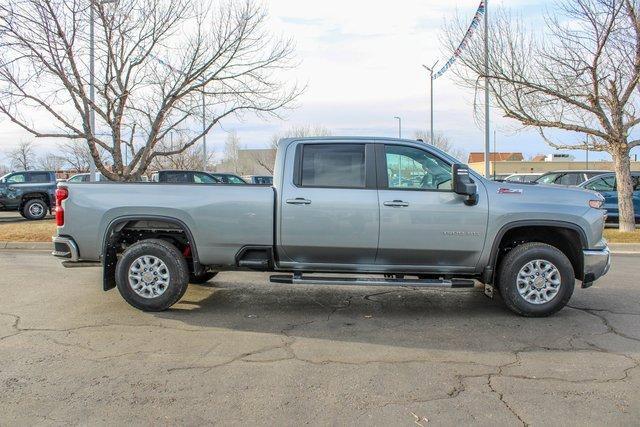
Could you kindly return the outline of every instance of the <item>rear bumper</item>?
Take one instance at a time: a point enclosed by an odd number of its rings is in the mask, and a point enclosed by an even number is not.
[[[609,271],[611,264],[611,254],[609,248],[605,247],[606,248],[595,250],[584,250],[583,253],[584,264],[583,281],[583,287],[585,288],[589,287],[597,280]]]
[[[72,238],[61,236],[53,236],[52,239],[54,247],[52,254],[57,257],[65,259],[72,262],[79,262],[79,253],[78,248],[76,244]]]

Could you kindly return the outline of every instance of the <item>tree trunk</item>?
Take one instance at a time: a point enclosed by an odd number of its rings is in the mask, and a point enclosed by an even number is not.
[[[633,202],[633,185],[631,175],[630,166],[629,149],[627,144],[616,144],[612,149],[611,154],[613,158],[616,176],[619,211],[619,229],[623,232],[630,232],[635,231],[635,214]]]

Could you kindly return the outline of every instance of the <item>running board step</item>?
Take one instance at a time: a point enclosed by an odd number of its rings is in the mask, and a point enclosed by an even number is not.
[[[429,279],[425,280],[419,279],[406,279],[366,278],[340,277],[326,277],[314,276],[304,277],[301,275],[271,275],[270,280],[272,283],[287,284],[335,285],[352,286],[374,286],[407,287],[460,288],[474,288],[475,282],[470,279],[457,279],[437,280]]]

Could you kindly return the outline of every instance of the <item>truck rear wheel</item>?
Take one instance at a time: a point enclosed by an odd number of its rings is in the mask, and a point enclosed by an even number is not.
[[[507,307],[514,312],[522,316],[531,317],[544,317],[555,313],[563,308],[569,301],[573,293],[575,282],[575,277],[573,267],[570,261],[564,253],[555,247],[541,243],[526,243],[511,250],[503,259],[500,266],[498,278],[498,286]]]
[[[121,295],[130,305],[141,310],[154,312],[167,310],[184,295],[189,281],[189,272],[186,260],[175,246],[163,240],[155,239],[138,241],[126,249],[116,265],[116,284]]]
[[[40,199],[29,199],[23,206],[21,212],[23,217],[29,220],[39,220],[43,219],[46,215],[49,208],[44,200]]]

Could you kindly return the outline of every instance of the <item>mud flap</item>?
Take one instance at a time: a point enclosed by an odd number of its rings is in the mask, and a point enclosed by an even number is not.
[[[116,288],[115,271],[116,273],[117,256],[115,248],[109,248],[105,253],[104,257],[103,268],[103,290],[106,291]]]
[[[488,298],[493,299],[494,297],[494,286],[490,284],[485,284],[484,287],[484,293]]]

